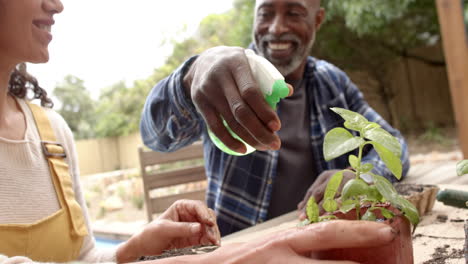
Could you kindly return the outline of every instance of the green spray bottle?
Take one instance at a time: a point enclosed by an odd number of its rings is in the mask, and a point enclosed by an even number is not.
[[[257,82],[265,98],[265,99],[272,109],[276,110],[276,106],[280,99],[285,98],[289,93],[289,89],[282,75],[267,59],[255,54],[253,50],[246,49],[245,52],[254,78]],[[226,122],[223,119],[223,122],[230,134],[236,139],[242,142],[246,147],[247,151],[244,153],[237,152],[230,149],[221,141],[208,129],[209,136],[212,141],[219,149],[228,154],[232,155],[241,156],[249,154],[255,151],[255,148],[249,145],[230,129]]]

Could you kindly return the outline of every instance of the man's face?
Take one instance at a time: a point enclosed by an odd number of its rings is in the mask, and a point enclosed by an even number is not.
[[[302,69],[309,52],[314,42],[316,32],[323,20],[324,16],[324,11],[320,6],[320,0],[256,0],[256,11],[254,23],[254,40],[259,53],[273,63],[285,77]]]

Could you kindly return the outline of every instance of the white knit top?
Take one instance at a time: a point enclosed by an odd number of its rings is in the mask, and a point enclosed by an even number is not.
[[[42,152],[39,134],[32,113],[24,100],[17,99],[26,119],[26,132],[23,140],[11,140],[0,137],[0,224],[26,224],[36,222],[58,211],[60,207],[49,170],[48,164]],[[90,226],[89,217],[79,179],[77,156],[72,133],[65,121],[59,114],[52,110],[46,109],[47,113],[58,141],[63,144],[66,153],[76,199],[83,209],[85,219],[89,235],[85,237],[79,258],[80,261],[91,262],[115,262],[115,250],[97,250]],[[31,262],[29,259],[16,256],[5,256],[0,254],[0,264]]]

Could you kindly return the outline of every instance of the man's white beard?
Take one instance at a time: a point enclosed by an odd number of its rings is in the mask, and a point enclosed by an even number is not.
[[[292,59],[291,60],[288,64],[282,64],[278,62],[276,62],[272,59],[266,54],[265,53],[263,49],[257,41],[255,37],[254,38],[255,45],[259,54],[269,60],[278,70],[285,77],[289,75],[299,68],[304,60],[309,54],[314,44],[315,40],[316,32],[314,31],[311,39],[305,49],[301,50],[297,50],[293,55]]]

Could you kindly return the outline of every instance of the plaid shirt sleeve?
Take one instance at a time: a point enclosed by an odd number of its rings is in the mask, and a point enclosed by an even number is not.
[[[410,168],[408,150],[406,141],[398,130],[394,128],[386,121],[373,109],[372,109],[364,99],[362,94],[358,89],[354,83],[352,83],[345,73],[342,73],[342,81],[345,88],[345,95],[349,104],[350,110],[360,113],[370,121],[378,123],[384,129],[397,138],[401,144],[402,150],[401,160],[402,162],[402,179],[405,177]],[[383,176],[392,182],[398,181],[397,180],[379,157],[376,151],[372,149],[373,150],[367,152],[363,158],[363,162],[372,163],[374,166],[373,173]]]
[[[204,130],[204,123],[202,118],[189,98],[185,94],[183,83],[183,77],[190,66],[196,58],[196,55],[188,60],[169,76],[157,83],[150,93],[147,99],[144,107],[140,124],[140,129],[142,138],[145,145],[154,150],[164,152],[174,151],[188,145],[199,139]]]

